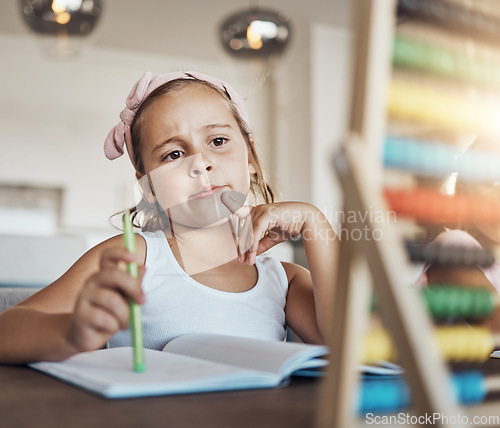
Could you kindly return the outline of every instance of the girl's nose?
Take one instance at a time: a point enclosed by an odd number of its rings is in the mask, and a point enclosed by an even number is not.
[[[207,160],[205,160],[201,154],[195,154],[197,155],[192,155],[192,161],[190,166],[189,175],[192,177],[196,177],[207,172],[212,170],[213,169],[213,165]]]

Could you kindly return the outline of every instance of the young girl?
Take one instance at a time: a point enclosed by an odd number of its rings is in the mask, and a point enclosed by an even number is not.
[[[105,143],[105,153],[110,160],[120,156],[126,147],[143,192],[142,200],[133,211],[134,222],[143,229],[136,236],[136,256],[126,251],[121,234],[101,243],[82,256],[63,276],[28,299],[0,315],[0,363],[23,363],[39,360],[61,360],[79,352],[110,346],[130,345],[128,298],[142,305],[145,347],[160,349],[173,337],[192,332],[210,332],[284,341],[286,324],[305,342],[320,343],[327,327],[329,295],[335,279],[336,237],[329,223],[319,210],[308,204],[297,202],[273,203],[273,193],[264,181],[242,98],[226,83],[202,74],[178,72],[153,77],[147,72],[134,86],[120,115],[121,122],[112,129]],[[277,244],[300,234],[303,240],[310,272],[298,265],[283,263],[261,254]],[[124,265],[134,260],[141,265],[141,279],[135,280],[125,272]],[[262,197],[265,203],[254,207],[246,203],[250,194]]]

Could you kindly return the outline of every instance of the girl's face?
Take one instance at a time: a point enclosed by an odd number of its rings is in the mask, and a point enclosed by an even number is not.
[[[229,218],[230,213],[221,201],[220,194],[226,191],[232,192],[233,199],[243,202],[250,189],[250,175],[256,171],[249,159],[246,143],[237,123],[224,99],[215,91],[200,84],[192,84],[176,92],[161,96],[146,110],[141,129],[141,154],[146,174],[141,180],[149,180],[154,195],[162,208],[169,216],[172,222],[192,228],[204,227]]]

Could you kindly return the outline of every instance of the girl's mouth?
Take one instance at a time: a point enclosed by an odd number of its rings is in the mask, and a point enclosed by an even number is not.
[[[191,195],[189,199],[203,198],[215,195],[218,192],[222,190],[225,186],[210,186],[198,193]]]

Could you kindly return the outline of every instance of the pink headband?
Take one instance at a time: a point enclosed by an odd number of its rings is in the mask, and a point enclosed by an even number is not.
[[[231,100],[249,130],[248,115],[244,103],[243,97],[239,94],[229,85],[222,81],[204,74],[193,72],[176,72],[163,74],[152,77],[151,72],[146,72],[136,83],[132,89],[126,100],[126,106],[120,113],[120,122],[112,128],[107,137],[104,144],[104,151],[107,158],[111,160],[118,158],[124,153],[124,145],[126,145],[127,151],[131,160],[133,165],[135,166],[130,127],[138,109],[143,102],[150,93],[160,86],[170,81],[178,79],[198,79],[212,84],[228,94]]]

